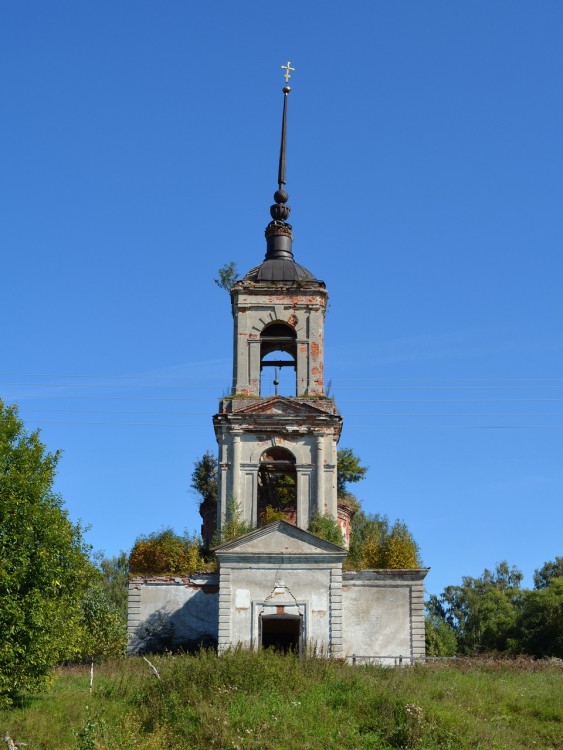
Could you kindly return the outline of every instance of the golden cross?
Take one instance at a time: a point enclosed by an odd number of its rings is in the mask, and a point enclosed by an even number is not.
[[[286,66],[282,65],[281,68],[285,70],[284,76],[286,81],[286,83],[288,83],[290,76],[291,78],[290,71],[295,71],[295,68],[290,67],[290,62],[288,61]]]

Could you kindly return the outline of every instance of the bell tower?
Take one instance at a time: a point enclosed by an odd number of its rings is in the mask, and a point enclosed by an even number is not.
[[[268,512],[283,513],[284,519],[306,530],[313,515],[337,515],[337,446],[343,422],[333,401],[324,394],[324,324],[328,295],[324,283],[294,260],[292,226],[287,221],[291,213],[285,188],[286,158],[287,106],[290,86],[283,87],[283,113],[277,189],[270,210],[271,220],[265,230],[266,252],[264,261],[235,283],[231,290],[232,313],[234,321],[233,376],[231,395],[222,399],[213,421],[219,449],[218,529],[222,527],[229,513],[236,506],[242,520],[253,526],[260,526]],[[265,373],[269,368],[286,368],[295,373],[295,385],[291,395],[277,395],[277,378],[274,393],[267,393]]]

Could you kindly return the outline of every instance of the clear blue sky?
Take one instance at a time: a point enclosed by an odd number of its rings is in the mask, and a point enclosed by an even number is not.
[[[341,446],[351,446],[370,468],[367,479],[356,489],[366,511],[404,518],[422,547],[430,593],[505,559],[522,568],[530,586],[532,570],[562,552],[563,448],[563,126],[562,3],[558,1],[376,2],[112,2],[3,2],[0,12],[1,397],[18,404],[28,428],[40,427],[47,446],[64,450],[57,483],[72,517],[91,525],[88,541],[109,555],[129,549],[137,535],[171,525],[179,531],[199,528],[196,499],[188,490],[193,461],[215,443],[210,418],[231,379],[232,319],[227,295],[212,284],[219,265],[234,259],[243,273],[263,260],[263,235],[276,178],[283,62],[294,64],[289,112],[288,179],[296,259],[326,281],[331,300],[326,329],[326,371],[346,421]]]

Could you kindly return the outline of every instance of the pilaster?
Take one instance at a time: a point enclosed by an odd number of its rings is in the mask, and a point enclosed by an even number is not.
[[[330,604],[330,634],[329,636],[330,650],[329,656],[333,658],[342,658],[343,654],[342,612],[342,569],[340,564],[340,567],[331,569],[329,598]]]
[[[225,566],[221,565],[220,570],[219,593],[219,612],[218,635],[218,653],[221,654],[228,650],[231,646],[236,645],[231,643],[231,605],[232,601],[231,584],[231,569]]]

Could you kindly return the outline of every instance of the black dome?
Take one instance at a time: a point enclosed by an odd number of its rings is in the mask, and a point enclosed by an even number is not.
[[[262,282],[285,282],[308,281],[318,281],[311,272],[291,259],[287,258],[275,258],[265,260],[262,264],[250,270],[244,277],[243,281]]]

